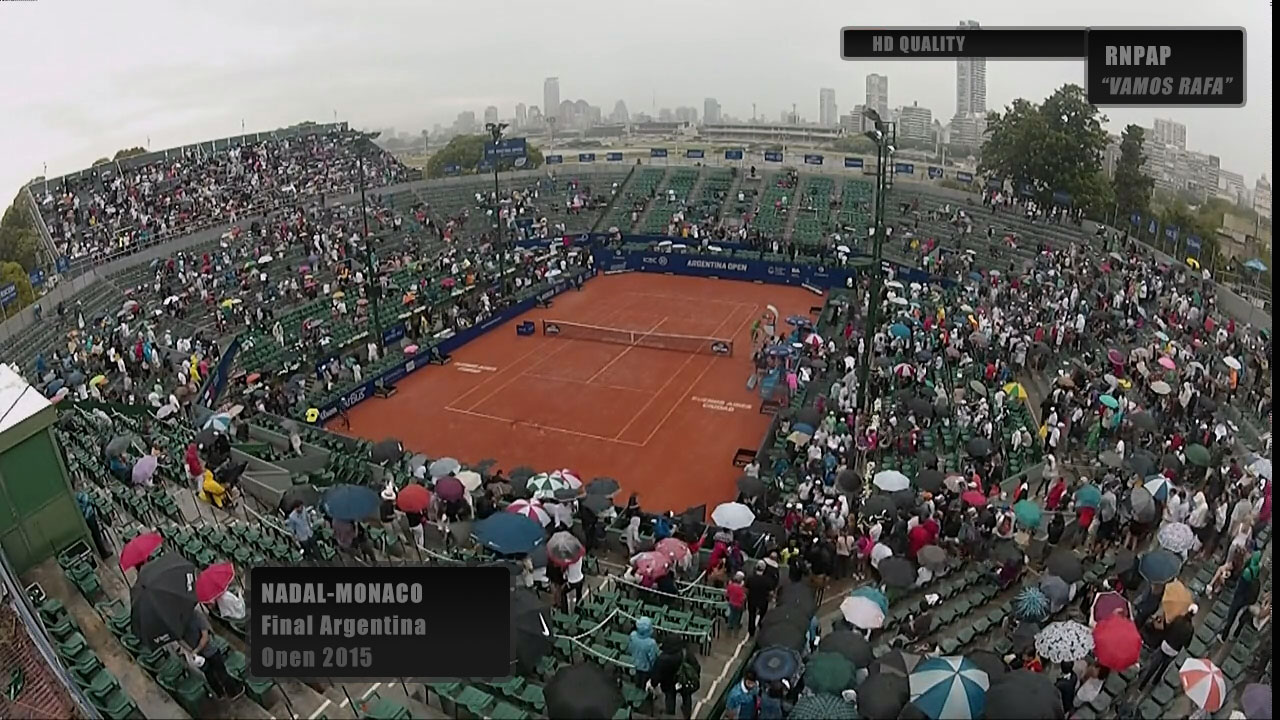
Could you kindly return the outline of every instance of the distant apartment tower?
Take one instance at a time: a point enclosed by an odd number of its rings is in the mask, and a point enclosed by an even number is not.
[[[527,119],[528,125],[532,127],[541,127],[544,123],[544,119],[540,108],[536,105],[533,105],[528,108]]]
[[[1255,184],[1253,209],[1257,212],[1259,216],[1268,220],[1272,220],[1272,186],[1264,173]]]
[[[557,77],[549,77],[544,80],[543,99],[543,108],[547,118],[556,117],[560,107],[561,102],[559,81]]]
[[[459,112],[455,120],[454,127],[455,132],[459,134],[470,134],[476,130],[476,117],[474,112],[470,111]]]
[[[698,112],[696,108],[684,106],[676,108],[675,115],[677,121],[692,124],[696,124],[698,119]]]
[[[624,101],[620,99],[616,102],[610,119],[616,123],[626,123],[629,121],[630,115],[627,107]]]
[[[484,113],[484,121],[486,124],[498,122],[498,109],[492,105],[485,108]]]
[[[882,119],[888,120],[889,110],[889,77],[876,74],[867,74],[866,79],[866,87],[864,107],[873,109]]]
[[[1220,169],[1219,174],[1219,196],[1227,199],[1241,207],[1248,207],[1248,190],[1242,174]]]
[[[931,109],[919,107],[914,101],[911,106],[905,106],[898,110],[897,125],[898,136],[905,139],[928,141],[932,140],[932,125],[933,121]]]
[[[517,128],[526,126],[528,123],[528,116],[527,107],[522,103],[518,103],[515,107],[515,112],[514,123]]]
[[[1170,119],[1155,118],[1149,139],[1184,150],[1186,149],[1186,125]]]
[[[704,123],[709,124],[716,124],[721,122],[722,113],[721,112],[721,106],[715,98],[706,98],[704,101],[704,108],[703,115]]]
[[[986,99],[986,60],[982,58],[966,58],[957,60],[956,93],[956,116],[975,115],[985,115],[987,110]],[[960,29],[977,29],[980,23],[969,20],[960,22]]]
[[[864,105],[859,104],[854,106],[853,111],[840,117],[840,126],[845,130],[846,134],[860,134],[866,131],[869,123],[863,116]]]
[[[822,126],[833,127],[837,125],[839,116],[836,104],[835,90],[831,88],[821,88],[819,100],[819,122]]]

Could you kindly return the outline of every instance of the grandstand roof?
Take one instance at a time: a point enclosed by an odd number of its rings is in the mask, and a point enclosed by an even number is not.
[[[26,382],[21,375],[7,365],[0,365],[0,435],[8,431],[24,421],[51,407],[51,403],[37,390]]]

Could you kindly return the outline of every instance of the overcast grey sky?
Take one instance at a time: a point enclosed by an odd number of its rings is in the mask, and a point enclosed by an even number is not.
[[[148,144],[152,150],[239,133],[240,127],[264,131],[303,120],[345,119],[358,127],[394,127],[414,131],[493,103],[507,118],[517,102],[541,105],[542,79],[559,75],[562,99],[585,99],[609,112],[618,98],[635,111],[682,105],[701,108],[704,97],[717,97],[727,114],[749,118],[752,102],[770,119],[795,102],[804,117],[816,118],[819,87],[834,87],[842,113],[861,101],[867,72],[888,74],[892,107],[917,101],[945,121],[954,111],[955,62],[844,62],[839,59],[838,29],[843,26],[948,26],[969,18],[986,25],[1069,26],[1244,26],[1249,30],[1246,109],[1107,110],[1114,133],[1130,122],[1149,125],[1156,114],[1188,124],[1188,148],[1220,155],[1224,168],[1243,173],[1250,188],[1260,173],[1271,174],[1271,7],[1260,0],[1150,0],[1043,2],[1024,0],[900,0],[889,4],[825,0],[704,0],[476,2],[453,0],[111,0],[37,0],[0,3],[0,99],[0,193],[6,199],[47,164],[51,177],[80,168],[122,147]],[[1020,95],[1037,101],[1065,82],[1084,83],[1082,62],[989,62],[988,104],[997,109]]]

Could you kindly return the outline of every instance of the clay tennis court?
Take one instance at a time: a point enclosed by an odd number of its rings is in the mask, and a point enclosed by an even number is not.
[[[618,479],[625,493],[637,492],[646,509],[679,511],[693,505],[732,500],[739,471],[731,463],[738,448],[757,448],[771,418],[758,412],[759,396],[745,387],[751,368],[751,325],[772,304],[784,316],[806,314],[823,299],[805,289],[710,279],[634,273],[598,277],[556,298],[551,308],[537,309],[456,350],[449,365],[424,369],[402,380],[392,398],[369,400],[350,410],[351,433],[372,439],[399,438],[408,449],[435,457],[450,456],[472,462],[492,457],[503,470],[526,464],[541,472],[569,466],[587,479],[603,475]],[[683,336],[666,342],[681,349],[664,349],[572,338],[581,335],[617,335],[617,331]],[[733,340],[733,356],[716,356],[705,338]],[[522,320],[533,320],[538,328],[534,336],[516,336],[515,327]],[[564,323],[561,336],[544,335],[543,320]]]

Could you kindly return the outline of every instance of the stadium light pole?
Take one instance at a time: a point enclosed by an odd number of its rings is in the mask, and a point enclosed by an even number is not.
[[[895,124],[884,122],[873,108],[866,108],[863,115],[874,124],[874,129],[865,133],[876,144],[877,152],[876,191],[874,201],[874,231],[868,293],[868,309],[864,334],[865,340],[859,370],[858,400],[861,408],[868,409],[872,406],[868,395],[872,349],[872,339],[879,321],[879,296],[881,284],[883,243],[886,235],[884,219],[885,211],[885,193],[887,189],[888,163],[894,150],[892,143],[895,139],[896,131]]]
[[[496,225],[496,232],[495,245],[498,251],[499,269],[499,302],[501,302],[506,290],[505,261],[505,250],[503,246],[503,231],[502,227],[499,178],[499,160],[498,147],[505,129],[510,126],[506,123],[486,123],[486,130],[490,133],[494,149],[493,163],[494,183],[494,217]]]
[[[383,347],[383,333],[380,314],[380,305],[381,287],[376,281],[376,274],[373,256],[372,240],[368,227],[366,185],[363,152],[358,154],[358,167],[361,202],[361,210],[364,240],[364,258],[369,279],[369,293],[372,309],[374,340],[378,347]]]

